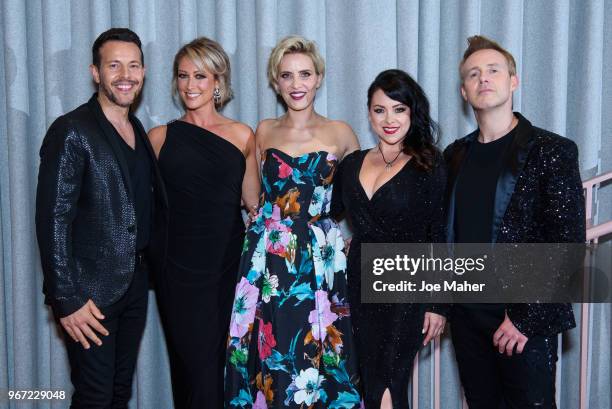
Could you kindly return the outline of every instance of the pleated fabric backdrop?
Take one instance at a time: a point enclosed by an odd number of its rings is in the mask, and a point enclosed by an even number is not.
[[[231,57],[234,98],[223,113],[255,127],[259,121],[283,113],[268,85],[265,70],[270,50],[281,37],[295,32],[317,41],[328,65],[326,79],[317,96],[316,107],[321,114],[350,123],[365,148],[373,146],[375,139],[367,123],[366,90],[378,71],[396,66],[411,73],[426,90],[442,130],[440,148],[476,128],[472,114],[459,95],[458,63],[469,35],[480,33],[496,39],[516,56],[521,84],[513,105],[536,125],[567,136],[578,144],[583,179],[612,169],[612,0],[385,0],[367,1],[345,0],[207,0],[2,0],[0,8],[0,227],[0,284],[0,408],[67,408],[69,402],[6,402],[6,389],[71,389],[65,350],[41,295],[42,276],[34,230],[34,205],[39,148],[47,127],[55,118],[86,101],[94,89],[88,69],[91,59],[91,44],[98,34],[112,26],[132,28],[142,39],[147,70],[143,98],[136,112],[147,129],[180,116],[180,109],[172,103],[170,86],[172,58],[180,45],[202,35],[218,40]],[[141,348],[131,408],[172,408],[166,350],[155,304],[151,296],[148,322]],[[592,409],[611,408],[610,345],[612,320],[610,305],[593,305],[590,325],[592,342],[589,351],[589,402]],[[576,329],[563,337],[559,380],[561,408],[578,409],[579,335]],[[461,408],[460,391],[452,348],[447,334],[442,341],[441,408]],[[419,409],[433,408],[431,350],[421,352],[419,371]],[[612,219],[612,188],[606,187],[596,196],[598,220]]]

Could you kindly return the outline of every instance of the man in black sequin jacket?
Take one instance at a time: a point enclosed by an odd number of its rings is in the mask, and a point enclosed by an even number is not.
[[[90,68],[99,90],[88,102],[60,117],[50,126],[42,145],[36,203],[36,227],[44,277],[43,291],[64,336],[71,370],[71,379],[74,386],[71,408],[100,407],[127,408],[132,389],[132,381],[140,341],[145,326],[148,294],[148,271],[145,252],[150,246],[152,220],[166,213],[167,202],[153,152],[141,123],[129,110],[141,90],[144,78],[144,69],[140,39],[131,30],[115,28],[102,33],[94,43],[92,50],[93,62]]]
[[[585,243],[584,199],[578,164],[577,145],[570,140],[534,126],[520,114],[512,112],[512,94],[518,86],[514,57],[497,43],[482,36],[468,38],[469,45],[460,64],[462,97],[472,106],[479,129],[453,143],[444,152],[449,168],[448,209],[448,242],[462,243]],[[535,304],[455,304],[452,315],[452,336],[461,379],[470,409],[525,408],[555,408],[555,363],[557,359],[557,334],[576,326],[571,304]]]

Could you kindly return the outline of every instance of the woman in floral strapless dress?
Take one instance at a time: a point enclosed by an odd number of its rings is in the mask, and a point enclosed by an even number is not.
[[[314,97],[323,77],[324,64],[313,42],[294,36],[283,39],[271,53],[268,71],[270,82],[286,103],[287,113],[278,119],[266,120],[259,125],[255,140],[261,154],[262,190],[259,211],[247,230],[233,306],[227,349],[225,389],[227,406],[234,408],[354,408],[360,406],[359,380],[347,297],[346,260],[343,237],[337,225],[329,216],[333,178],[340,158],[360,147],[349,125],[326,119],[313,111]]]

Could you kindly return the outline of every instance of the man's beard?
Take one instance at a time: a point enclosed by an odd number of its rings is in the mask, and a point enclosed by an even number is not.
[[[100,77],[100,89],[109,100],[118,106],[125,108],[129,108],[133,103],[138,96],[141,90],[136,91],[132,100],[128,102],[121,102],[110,87],[107,87],[106,82]],[[119,82],[129,82],[136,86],[138,85],[138,81],[136,81],[128,80],[130,81],[122,80],[120,81],[116,81],[112,84]]]

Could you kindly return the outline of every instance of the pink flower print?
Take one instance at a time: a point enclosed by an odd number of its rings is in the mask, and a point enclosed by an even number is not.
[[[259,289],[253,285],[243,276],[236,288],[230,326],[230,336],[240,338],[244,336],[247,332],[250,324],[254,322],[257,302],[259,294]]]
[[[280,210],[279,206],[275,204],[274,206],[273,204],[272,212],[270,217],[266,219],[265,224],[266,222],[266,227],[269,227],[272,223],[281,221],[281,217]]]
[[[272,154],[272,155],[279,163],[279,172],[278,176],[282,179],[286,178],[292,175],[293,171],[293,169],[277,155],[276,154]]]
[[[259,331],[258,344],[259,356],[262,361],[271,355],[272,351],[272,348],[276,346],[276,341],[272,332],[272,324],[268,323],[264,324],[263,320],[259,320]]]
[[[322,290],[317,290],[315,293],[315,309],[310,312],[309,317],[309,322],[312,327],[312,335],[315,340],[323,341],[327,334],[327,327],[333,323],[338,318],[338,314],[331,312],[331,304],[328,298],[327,292]]]
[[[291,229],[286,225],[280,221],[280,210],[278,206],[274,205],[271,218],[266,220],[266,228],[268,232],[266,243],[266,248],[267,252],[281,256],[284,256],[286,249],[290,242],[292,234],[291,233]]]
[[[256,399],[252,407],[252,409],[268,409],[264,393],[262,391],[258,391],[256,397]]]

